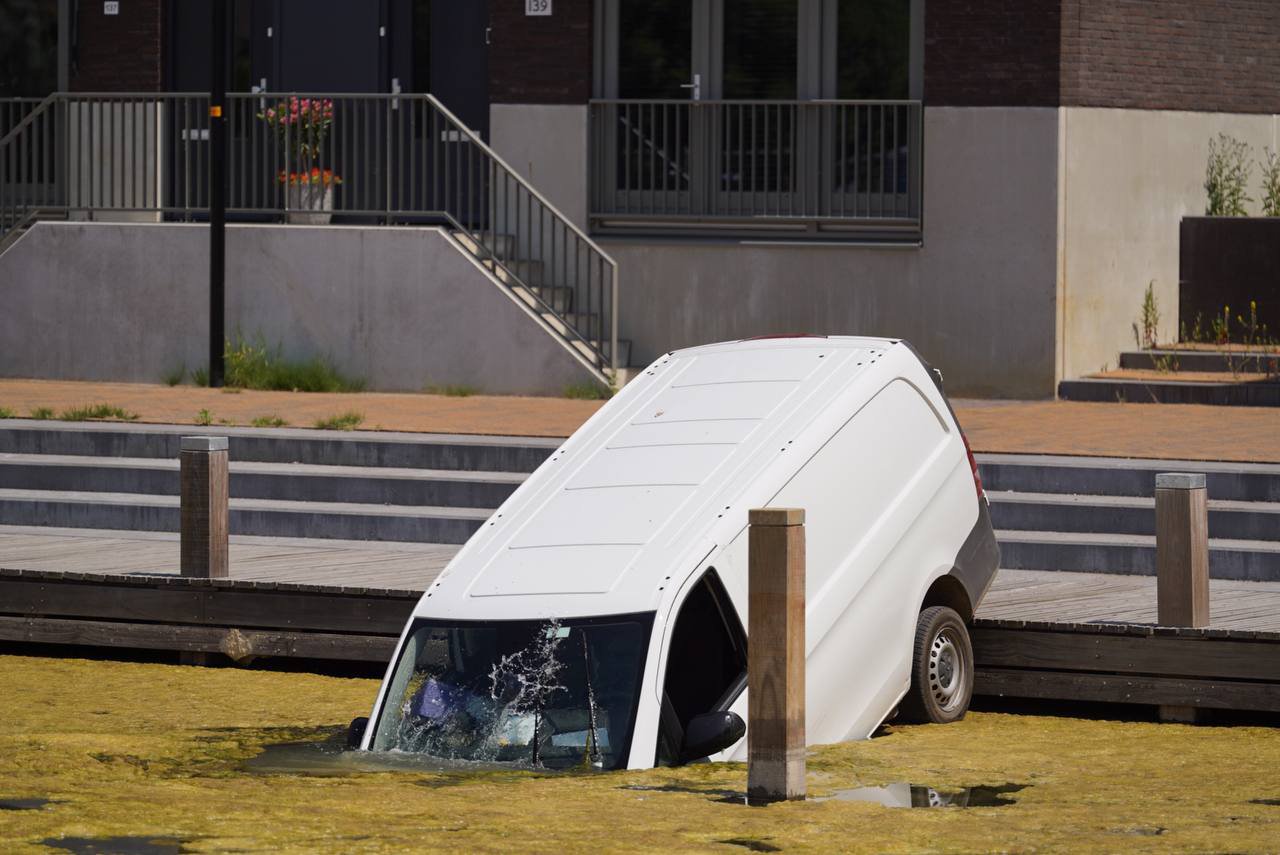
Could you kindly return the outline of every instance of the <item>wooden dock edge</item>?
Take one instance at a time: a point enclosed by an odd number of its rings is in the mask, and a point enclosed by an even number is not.
[[[242,664],[260,656],[384,664],[421,593],[413,591],[184,578],[173,575],[107,575],[0,569],[0,642],[222,654]],[[978,619],[971,628],[976,667],[975,694],[982,696],[1180,706],[1280,713],[1280,633],[1116,623],[1081,624]]]
[[[1134,624],[1062,624],[980,620],[971,629],[976,669],[974,694],[986,696],[1178,706],[1280,713],[1280,633],[1162,627]]]

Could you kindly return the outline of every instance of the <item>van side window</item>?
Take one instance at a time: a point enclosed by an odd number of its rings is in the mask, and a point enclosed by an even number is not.
[[[747,663],[747,639],[738,615],[714,568],[708,570],[687,596],[678,613],[667,658],[656,765],[673,765],[678,762],[685,728],[694,716],[729,707],[745,687]]]

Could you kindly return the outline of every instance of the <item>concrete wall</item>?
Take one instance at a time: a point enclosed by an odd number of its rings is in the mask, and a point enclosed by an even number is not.
[[[1256,159],[1265,145],[1277,149],[1278,122],[1276,116],[1089,108],[1062,108],[1062,275],[1059,341],[1061,376],[1070,378],[1116,365],[1119,351],[1135,346],[1132,326],[1138,319],[1146,285],[1153,280],[1162,315],[1160,330],[1162,339],[1173,339],[1178,333],[1178,234],[1182,216],[1203,214],[1206,198],[1203,184],[1209,141],[1223,131],[1249,143]],[[1248,194],[1260,198],[1260,179],[1255,165]],[[1259,211],[1257,200],[1249,208]]]
[[[672,348],[768,333],[801,332],[886,335],[908,338],[944,375],[951,394],[1010,397],[1046,397],[1054,395],[1058,225],[1058,112],[1052,108],[930,108],[925,111],[924,245],[918,248],[719,242],[602,241],[619,263],[622,333],[634,341],[634,362],[643,363]]]
[[[512,168],[529,182],[579,228],[585,229],[587,220],[588,176],[588,114],[586,105],[495,104],[490,108],[490,141],[493,148]]]
[[[227,229],[227,331],[279,345],[288,359],[329,358],[342,373],[365,380],[370,389],[419,390],[430,384],[467,384],[494,393],[561,395],[566,385],[588,381],[589,371],[526,310],[438,229],[235,225]],[[156,382],[182,365],[192,369],[206,363],[208,319],[208,228],[182,224],[39,223],[0,257],[0,376]]]

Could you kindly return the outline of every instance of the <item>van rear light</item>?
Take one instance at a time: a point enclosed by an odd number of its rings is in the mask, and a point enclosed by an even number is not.
[[[979,500],[986,500],[985,491],[982,484],[979,472],[979,468],[967,438],[962,430],[960,430],[961,435],[966,451],[977,493]]]

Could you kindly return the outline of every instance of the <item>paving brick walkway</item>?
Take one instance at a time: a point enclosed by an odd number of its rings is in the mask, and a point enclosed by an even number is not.
[[[363,415],[361,429],[445,433],[566,437],[600,407],[600,402],[547,398],[482,396],[460,397],[404,393],[364,393],[338,394],[215,390],[184,386],[0,379],[0,408],[23,418],[41,406],[56,412],[93,403],[107,403],[137,413],[142,423],[193,424],[201,410],[207,410],[214,424],[249,425],[254,418],[275,416],[296,427],[311,427],[318,420],[353,410]],[[1280,408],[1215,407],[1194,405],[1122,404],[1055,401],[956,401],[952,402],[975,451],[1259,462],[1280,462]]]

